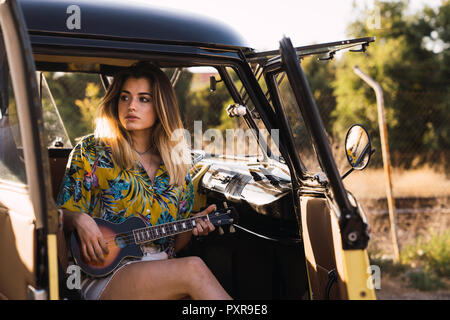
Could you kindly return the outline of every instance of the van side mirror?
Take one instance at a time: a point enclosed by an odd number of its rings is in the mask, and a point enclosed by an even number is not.
[[[371,153],[371,142],[370,137],[366,129],[362,126],[358,124],[355,124],[348,130],[345,141],[345,146],[346,156],[349,163],[354,169],[361,170],[365,168],[368,164],[370,159]]]
[[[367,131],[363,126],[358,124],[353,124],[349,129],[346,136],[345,143],[345,147],[346,157],[351,167],[353,167],[341,178],[343,179],[350,173],[355,169],[358,170],[362,170],[367,167],[371,156],[375,150],[372,149],[370,136]]]

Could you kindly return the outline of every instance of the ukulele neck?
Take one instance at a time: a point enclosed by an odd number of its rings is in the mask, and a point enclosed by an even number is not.
[[[208,214],[204,216],[190,218],[181,220],[159,225],[143,228],[133,230],[133,234],[134,238],[136,244],[142,244],[162,238],[192,230],[195,227],[197,219],[209,220]]]

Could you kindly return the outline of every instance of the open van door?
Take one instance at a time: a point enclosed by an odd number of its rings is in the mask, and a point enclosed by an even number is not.
[[[300,212],[296,212],[301,234],[304,244],[311,299],[375,299],[371,267],[366,250],[369,238],[367,221],[361,208],[351,194],[346,191],[336,165],[328,137],[305,75],[301,67],[299,50],[293,47],[289,38],[283,38],[280,42],[280,49],[277,55],[264,61],[262,68],[279,127],[284,129],[288,141],[290,156],[295,163],[299,186],[297,193],[300,204]],[[368,44],[374,38],[367,38],[354,41],[343,47],[338,43],[319,46],[328,53],[358,45]]]
[[[58,274],[56,237],[59,221],[57,212],[51,198],[47,156],[43,135],[42,107],[40,101],[33,58],[27,30],[19,3],[14,0],[5,0],[0,2],[0,149],[0,254],[0,299],[58,299]]]

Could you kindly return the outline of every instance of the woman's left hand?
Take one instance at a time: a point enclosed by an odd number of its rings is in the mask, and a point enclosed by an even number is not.
[[[213,224],[208,220],[198,219],[196,219],[196,224],[192,231],[192,232],[194,236],[205,236],[209,234],[211,232],[215,230],[215,228]],[[194,217],[206,215],[216,210],[216,206],[217,205],[213,204],[209,206],[204,210],[192,216]]]

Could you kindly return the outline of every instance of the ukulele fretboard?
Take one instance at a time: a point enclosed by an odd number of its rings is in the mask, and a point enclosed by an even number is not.
[[[159,225],[138,229],[133,230],[133,234],[134,238],[136,244],[140,244],[173,235],[191,230],[195,227],[197,218],[198,219],[208,220],[208,216],[203,216],[199,217],[196,217]]]

